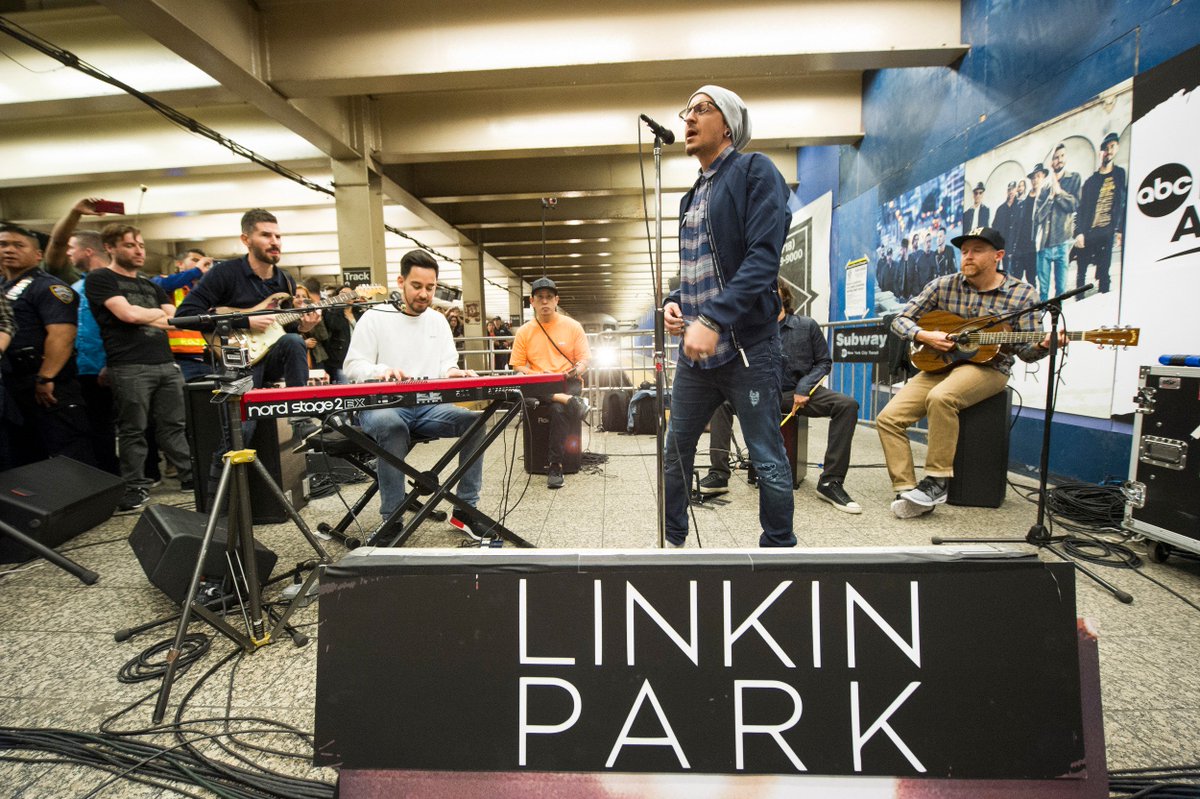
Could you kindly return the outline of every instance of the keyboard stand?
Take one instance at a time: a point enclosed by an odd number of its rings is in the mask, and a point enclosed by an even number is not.
[[[429,471],[423,472],[381,447],[374,439],[352,426],[343,414],[335,414],[329,418],[328,424],[352,442],[403,472],[415,484],[397,508],[365,543],[371,546],[402,547],[442,500],[452,503],[459,517],[469,522],[472,528],[487,538],[500,538],[518,547],[529,548],[535,546],[498,522],[461,499],[452,491],[469,468],[482,458],[485,451],[523,411],[522,392],[514,390],[491,400],[465,433],[458,438]],[[477,447],[467,450],[467,443],[473,436],[485,429],[487,422],[504,407],[504,413],[499,415],[495,425],[483,435]],[[439,480],[441,473],[465,453],[465,463],[457,464],[445,480]],[[407,523],[400,527],[403,515],[416,509]]]

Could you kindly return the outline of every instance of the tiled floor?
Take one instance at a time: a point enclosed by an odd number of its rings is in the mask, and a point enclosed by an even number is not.
[[[114,678],[120,666],[147,646],[174,634],[171,625],[118,644],[112,633],[173,611],[172,603],[148,582],[126,542],[137,516],[116,517],[62,546],[73,558],[102,576],[98,584],[87,587],[43,561],[0,577],[0,725],[96,730],[105,718],[150,693],[158,683],[121,684]],[[1079,613],[1094,620],[1100,632],[1101,673],[1109,768],[1200,763],[1200,613],[1137,573],[1100,566],[1095,569],[1136,597],[1132,605],[1122,605],[1083,576],[1078,581]],[[506,465],[511,460],[508,527],[540,547],[587,548],[651,547],[656,545],[654,437],[593,433],[585,442],[588,451],[607,455],[607,462],[568,477],[565,488],[551,493],[539,475],[527,480],[511,434],[488,452],[482,509],[494,515],[503,500]],[[861,426],[855,440],[854,467],[845,487],[865,507],[862,515],[845,515],[814,497],[815,469],[796,494],[796,533],[803,547],[925,546],[932,535],[1024,535],[1035,518],[1035,507],[1011,492],[1003,506],[994,510],[944,506],[928,517],[900,522],[889,513],[890,494],[874,430]],[[262,649],[240,661],[232,686],[232,714],[274,719],[311,730],[317,645],[298,648],[285,641]],[[739,471],[725,504],[695,508],[699,533],[688,546],[751,547],[758,541],[757,496]],[[42,799],[83,796],[107,779],[103,773],[75,766],[0,762],[0,796]],[[1144,573],[1200,603],[1200,562],[1176,557],[1163,564],[1147,564]],[[256,526],[256,537],[279,554],[277,574],[313,553],[291,525]],[[207,682],[187,704],[186,718],[223,716],[230,684],[228,666]],[[227,640],[218,636],[202,662],[174,686],[168,719],[197,676],[231,649]],[[463,536],[445,525],[426,525],[409,544],[422,547],[457,546]],[[304,761],[254,754],[254,759],[290,774],[332,781],[333,772],[310,768]],[[333,496],[311,502],[302,514],[310,524],[339,519],[343,503]],[[99,792],[105,799],[174,795],[123,781]],[[152,708],[145,703],[115,723],[117,730],[149,726]],[[810,458],[820,459],[826,427],[814,421],[810,435]],[[316,607],[301,609],[293,620],[315,638]],[[152,501],[184,505],[191,496],[156,488]],[[291,751],[304,751],[304,743],[280,735],[260,742]],[[438,454],[438,444],[419,447],[415,459],[431,463]],[[335,558],[344,550],[332,541],[328,546]],[[368,527],[378,519],[373,510],[363,520]],[[362,486],[348,486],[347,499],[355,496]]]

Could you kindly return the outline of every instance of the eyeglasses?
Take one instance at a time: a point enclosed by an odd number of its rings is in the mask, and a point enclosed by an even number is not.
[[[686,120],[687,117],[694,112],[698,116],[702,116],[711,111],[716,109],[715,104],[709,101],[700,101],[695,104],[679,112],[678,117],[682,120]]]

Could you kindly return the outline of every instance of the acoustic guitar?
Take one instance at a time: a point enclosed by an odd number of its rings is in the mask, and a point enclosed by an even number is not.
[[[1023,344],[1039,342],[1045,337],[1046,331],[1014,332],[1008,323],[995,323],[996,316],[981,317],[969,320],[947,311],[929,311],[918,320],[923,330],[951,333],[954,337],[955,348],[945,353],[914,341],[910,346],[910,357],[913,364],[922,371],[933,373],[942,372],[964,363],[982,364],[991,361],[1005,344]],[[1096,330],[1065,333],[1068,341],[1089,341],[1101,346],[1137,346],[1140,328],[1124,327],[1104,327]]]
[[[283,304],[292,301],[292,296],[284,292],[276,292],[251,308],[219,307],[213,310],[217,314],[244,313],[248,312],[280,309],[271,326],[262,331],[247,329],[236,329],[231,337],[247,352],[248,363],[253,366],[264,357],[275,343],[287,332],[284,326],[298,320],[306,313],[318,311],[325,306],[346,301],[337,297],[297,309],[284,309]],[[385,296],[388,292],[387,287],[375,285],[361,285],[352,290],[357,297],[368,300],[381,296]],[[210,344],[215,347],[220,347],[219,337],[212,333],[209,337]]]

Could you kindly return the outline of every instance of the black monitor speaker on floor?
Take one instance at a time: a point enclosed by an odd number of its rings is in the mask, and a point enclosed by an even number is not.
[[[207,515],[168,505],[150,505],[144,510],[128,540],[143,570],[152,583],[178,604],[182,604],[186,597],[208,520]],[[226,559],[226,527],[218,523],[212,543],[207,551],[201,580],[207,584],[219,583],[229,574]],[[255,546],[258,578],[261,584],[268,580],[277,560],[276,553],[256,541]]]
[[[110,517],[123,496],[124,484],[120,477],[62,456],[37,462],[0,473],[0,518],[17,530],[46,546],[52,548],[92,528]],[[0,563],[24,562],[35,557],[36,553],[6,536],[0,535]]]

